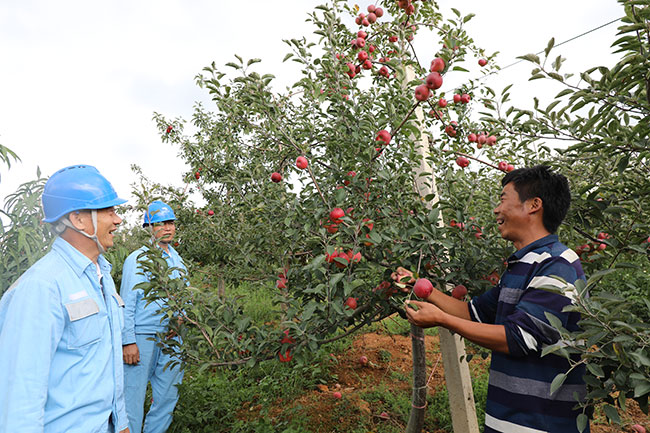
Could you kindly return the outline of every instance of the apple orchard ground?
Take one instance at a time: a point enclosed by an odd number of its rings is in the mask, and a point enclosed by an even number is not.
[[[351,348],[339,354],[332,354],[329,361],[333,364],[332,377],[337,379],[326,385],[319,385],[313,390],[306,390],[302,396],[291,401],[277,401],[270,413],[271,421],[280,420],[288,416],[299,416],[309,421],[310,432],[327,433],[333,432],[358,431],[360,418],[369,433],[379,430],[386,431],[379,424],[391,423],[394,427],[393,431],[404,431],[406,424],[398,415],[388,412],[388,419],[381,419],[380,414],[383,409],[374,406],[361,397],[382,388],[385,393],[407,395],[410,399],[411,391],[410,381],[412,374],[411,340],[409,336],[388,334],[380,330],[372,333],[360,334],[355,337]],[[439,339],[437,335],[431,336],[427,335],[425,339],[427,358],[427,377],[431,376],[428,393],[432,394],[444,387],[444,370],[439,347]],[[649,421],[647,416],[641,412],[635,402],[628,400],[628,411],[623,420],[625,425],[637,423],[647,425]],[[606,424],[604,416],[597,416],[591,427],[592,433],[609,433],[632,430]],[[261,406],[253,401],[245,403],[237,416],[243,420],[251,420],[262,416],[260,412]],[[486,373],[489,366],[489,357],[486,361],[479,356],[474,356],[469,363],[472,376],[476,377]],[[332,397],[333,391],[340,391],[344,397],[340,401]],[[426,433],[447,433],[446,430],[436,429],[430,430],[425,428]],[[370,360],[366,365],[362,365],[359,360],[363,354]],[[435,420],[427,419],[426,426],[436,425]],[[426,418],[432,417],[430,410]]]

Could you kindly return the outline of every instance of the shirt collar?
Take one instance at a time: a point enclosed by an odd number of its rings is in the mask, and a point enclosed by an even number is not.
[[[81,276],[89,266],[92,266],[92,272],[96,274],[95,265],[92,261],[64,239],[58,236],[53,243],[52,250],[60,254],[69,266],[73,269],[77,276]],[[97,261],[102,272],[106,272],[110,273],[111,267],[110,263],[100,254]]]
[[[559,237],[555,234],[550,234],[546,236],[536,240],[522,248],[514,253],[508,258],[508,262],[518,261],[522,258],[529,252],[537,249],[543,246],[558,242],[559,242]]]

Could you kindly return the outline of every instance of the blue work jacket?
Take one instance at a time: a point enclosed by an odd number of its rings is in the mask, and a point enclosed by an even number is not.
[[[110,272],[111,266],[101,254],[97,260],[102,277],[100,286],[98,266],[62,238],[57,238],[49,252],[22,275],[0,300],[0,432],[41,433],[91,433],[107,431],[110,416],[118,432],[129,427],[124,398],[121,328],[123,321],[123,303],[116,291]]]
[[[149,246],[143,246],[129,255],[123,264],[122,279],[120,291],[125,303],[124,320],[124,327],[122,331],[123,345],[136,343],[135,334],[154,334],[167,331],[168,318],[158,311],[164,306],[160,300],[147,304],[143,289],[134,287],[140,283],[149,281],[148,277],[142,270],[138,263],[138,256],[148,250]],[[180,256],[173,247],[169,245],[169,254],[161,249],[168,266],[187,270]],[[171,274],[173,278],[180,278],[181,274],[177,268]]]

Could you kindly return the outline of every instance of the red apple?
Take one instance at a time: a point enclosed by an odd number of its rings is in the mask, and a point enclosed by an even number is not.
[[[431,72],[440,72],[444,70],[445,66],[445,61],[441,58],[437,57],[431,62],[430,71]]]
[[[495,144],[496,144],[497,139],[496,136],[492,135],[491,135],[487,137],[486,141],[487,145],[492,146]]]
[[[362,66],[364,70],[365,69],[368,70],[372,69],[373,65],[371,60],[367,60],[365,61],[364,61]]]
[[[453,99],[454,103],[459,103],[461,100],[461,95],[459,94],[454,94]]]
[[[456,160],[456,164],[463,168],[467,167],[468,166],[470,162],[469,159],[463,156],[459,156]]]
[[[377,17],[375,13],[369,13],[367,17],[368,22],[371,24],[375,23],[377,19]]]
[[[482,145],[486,143],[487,139],[488,138],[484,135],[486,134],[479,134],[477,138],[477,142]]]
[[[276,183],[280,182],[282,180],[282,176],[280,173],[276,172],[273,172],[271,176],[271,180]]]
[[[370,25],[370,21],[366,18],[364,18],[361,23],[364,26],[368,26]]]
[[[308,161],[305,157],[301,156],[299,156],[296,161],[296,166],[300,169],[306,169],[308,165]]]
[[[487,64],[487,60],[483,59],[479,59],[478,62],[478,64],[482,67],[486,65]]]
[[[409,4],[405,9],[405,11],[407,15],[411,15],[415,12],[415,8],[413,4]]]
[[[341,399],[342,397],[342,396],[341,392],[337,391],[336,391],[332,393],[332,397],[336,399]]]
[[[634,430],[635,433],[646,433],[646,429],[642,426],[639,424],[635,424],[630,427]]]
[[[346,300],[344,305],[348,307],[353,310],[357,308],[357,301],[356,299],[352,297],[348,297]]]
[[[174,126],[169,125],[166,130],[166,132],[168,135],[171,131],[172,133],[173,127]]]
[[[362,48],[365,47],[366,43],[365,39],[363,38],[358,37],[356,40],[356,45],[358,48]]]
[[[376,9],[376,5],[370,5],[367,7],[367,11],[370,13],[375,13]]]
[[[468,141],[471,142],[476,142],[477,140],[477,135],[474,133],[470,133],[468,136]]]
[[[339,223],[341,218],[345,216],[345,211],[344,213],[343,209],[337,207],[332,210],[329,215],[331,221],[336,222],[334,223]]]
[[[201,176],[199,171],[198,171],[196,172],[195,173],[195,178],[198,180],[200,177]]]
[[[363,365],[366,365],[368,362],[368,358],[364,355],[362,355],[359,359],[359,363]]]
[[[506,172],[510,172],[514,170],[515,169],[513,165],[511,164],[507,164],[506,171]]]
[[[463,285],[462,284],[454,287],[451,296],[457,299],[462,299],[466,296],[467,292],[467,288]]]
[[[502,171],[506,171],[507,167],[507,162],[502,161],[498,163],[498,169]]]
[[[442,108],[444,108],[446,107],[448,103],[446,99],[442,98],[440,98],[438,102],[438,106]]]
[[[426,77],[425,82],[427,87],[432,90],[435,90],[441,87],[443,83],[443,81],[442,77],[439,72],[432,72]]]
[[[463,103],[465,104],[469,102],[471,98],[470,95],[466,94],[462,94],[460,99],[461,103]]]
[[[212,210],[208,210],[207,214],[210,216],[214,215],[214,211]]]
[[[454,137],[457,135],[457,131],[454,129],[453,125],[448,125],[445,127],[445,131],[449,137]]]
[[[381,7],[377,7],[374,12],[377,18],[381,18],[383,16],[384,12],[382,8]]]
[[[429,88],[426,84],[422,84],[422,85],[417,86],[415,90],[415,99],[422,102],[425,101],[429,98],[430,94],[430,92]]]
[[[358,30],[357,37],[360,38],[366,39],[367,37],[367,33],[365,31],[361,30],[359,32]]]
[[[416,296],[420,298],[425,299],[432,293],[433,289],[433,285],[428,279],[424,278],[420,278],[416,280],[414,285],[413,290]]]
[[[398,39],[397,36],[390,36],[389,38],[389,42],[393,42],[391,43],[397,42]]]
[[[376,49],[377,48],[373,45],[369,45],[368,47],[368,51],[369,53],[373,53]]]
[[[390,133],[386,130],[381,130],[377,133],[376,140],[377,141],[381,142],[378,144],[383,144],[388,145],[390,142],[392,138]]]
[[[379,70],[379,74],[385,77],[389,77],[389,71],[387,67],[386,66],[382,66]]]
[[[602,250],[606,249],[607,245],[605,243],[601,243],[599,244],[597,249],[602,251]]]
[[[379,418],[383,420],[387,420],[391,418],[387,412],[381,412],[378,416]]]
[[[338,225],[336,224],[331,224],[327,225],[324,225],[328,233],[333,234],[337,233],[338,231]]]

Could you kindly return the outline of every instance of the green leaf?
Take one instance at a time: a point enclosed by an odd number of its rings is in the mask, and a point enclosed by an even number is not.
[[[578,432],[582,432],[586,429],[588,422],[589,419],[587,415],[583,413],[579,414],[576,420]]]
[[[532,54],[525,54],[527,55],[517,57],[517,59],[527,60],[528,61],[539,65],[540,64],[540,60],[538,56],[534,54],[530,53]]]
[[[650,393],[650,384],[649,380],[644,382],[640,383],[634,387],[634,398],[638,398],[646,394]]]
[[[616,408],[606,403],[603,407],[604,412],[608,419],[615,423],[620,425],[621,424],[621,420]]]
[[[555,42],[555,38],[551,38],[548,43],[547,46],[544,51],[547,58],[550,52],[554,46]]]
[[[599,377],[604,377],[604,372],[601,366],[596,364],[591,363],[587,363],[587,368],[594,376]]]
[[[552,395],[562,386],[565,381],[567,377],[567,373],[559,373],[553,380],[550,387],[550,394]]]

